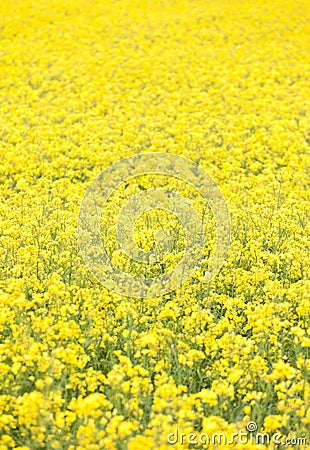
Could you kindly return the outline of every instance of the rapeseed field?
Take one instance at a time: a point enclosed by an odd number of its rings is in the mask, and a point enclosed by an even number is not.
[[[72,450],[261,449],[307,448],[310,443],[310,355],[309,157],[310,153],[310,3],[306,0],[204,0],[40,0],[2,1],[0,7],[0,76],[0,187],[0,450]],[[145,296],[122,295],[98,280],[83,259],[78,240],[79,211],[88,186],[113,163],[145,153],[173,153],[197,164],[215,180],[229,208],[231,224],[229,250],[219,273],[209,282],[203,277],[216,242],[214,218],[194,188],[169,176],[139,175],[118,188],[100,217],[102,237],[113,263],[122,271],[150,278],[174,269],[186,249],[186,234],[174,213],[156,209],[140,216],[134,235],[139,248],[146,252],[152,250],[154,231],[168,230],[174,237],[174,245],[161,261],[131,261],[118,249],[116,219],[124,201],[158,186],[179,192],[206,218],[204,257],[196,271],[177,288],[162,295],[156,283]]]

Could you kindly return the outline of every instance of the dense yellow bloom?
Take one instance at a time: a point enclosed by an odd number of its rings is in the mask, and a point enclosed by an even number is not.
[[[159,450],[169,449],[168,433],[226,433],[227,439],[254,421],[260,432],[280,432],[285,437],[307,437],[309,442],[310,407],[309,358],[310,337],[309,172],[310,130],[309,122],[310,92],[309,13],[307,0],[241,1],[167,0],[120,0],[2,1],[0,7],[1,22],[0,159],[0,449]],[[146,278],[154,276],[147,289],[155,298],[126,298],[101,285],[83,263],[76,233],[81,202],[92,181],[111,164],[129,156],[156,152],[173,153],[195,161],[213,177],[226,199],[232,220],[231,246],[221,272],[208,284],[204,282],[217,237],[213,212],[194,188],[180,179],[151,173],[128,180],[112,193],[100,219],[101,235],[107,252],[118,269]],[[155,277],[174,270],[186,249],[186,232],[176,215],[158,208],[139,216],[133,234],[138,248],[150,253],[159,237],[168,232],[173,246],[158,262],[153,253],[148,263],[135,262],[118,246],[116,221],[125,201],[152,188],[168,189],[185,197],[204,220],[207,239],[196,272],[175,291],[156,297],[162,283]],[[211,445],[207,448],[260,450],[271,445],[251,443]],[[189,448],[186,442],[174,444],[176,449]],[[128,173],[117,173],[115,178],[124,179]],[[159,194],[163,204],[168,204],[165,195]],[[93,256],[99,258],[98,244]]]

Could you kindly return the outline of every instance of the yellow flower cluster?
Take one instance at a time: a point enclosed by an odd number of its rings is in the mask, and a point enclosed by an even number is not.
[[[1,1],[0,177],[0,450],[154,450],[194,448],[186,440],[169,445],[168,434],[226,433],[228,438],[254,421],[260,433],[280,433],[284,439],[305,438],[310,444],[310,356],[310,280],[309,229],[310,74],[310,3],[306,0],[221,0],[122,0],[29,0],[5,1]],[[207,285],[203,280],[204,263],[179,289],[161,297],[138,299],[117,295],[100,284],[87,269],[80,254],[76,232],[79,208],[87,187],[108,165],[122,158],[147,152],[167,152],[181,155],[198,163],[215,179],[227,200],[232,220],[231,247],[221,273]],[[160,264],[156,262],[141,268],[120,253],[115,241],[115,219],[125,198],[154,186],[154,179],[132,179],[125,190],[120,188],[102,216],[102,233],[113,262],[122,270],[139,272],[146,276],[172,269],[187,244],[181,225],[173,215],[161,211],[145,214],[135,229],[136,242],[144,251],[151,249],[154,230],[170,229],[176,245]],[[228,449],[272,449],[273,443],[204,443],[199,448]],[[214,245],[214,224],[209,216],[205,254],[206,266]],[[202,201],[180,182],[180,187],[201,213]],[[177,189],[175,180],[158,179],[157,185]]]

